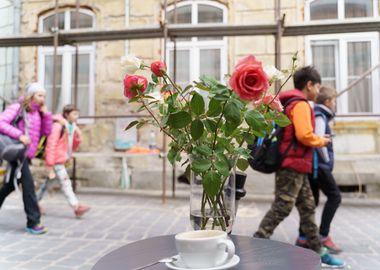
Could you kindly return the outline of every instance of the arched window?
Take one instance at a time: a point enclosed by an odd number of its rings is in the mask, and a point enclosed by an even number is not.
[[[315,20],[338,19],[363,18],[366,17],[378,17],[378,12],[377,8],[378,4],[378,0],[306,0],[306,20]]]
[[[58,47],[57,52],[57,63],[56,90],[53,94],[53,57],[54,47],[39,47],[39,80],[44,83],[47,90],[47,103],[50,110],[54,112],[60,112],[65,104],[73,103],[75,99],[74,95],[75,83],[75,55],[76,49],[74,46],[67,45]],[[77,105],[80,110],[82,115],[92,115],[94,112],[94,65],[95,47],[93,43],[79,44],[78,53],[78,80]],[[58,17],[58,28],[61,30],[69,30],[77,28],[76,17],[76,13],[75,9],[68,9],[59,12]],[[79,17],[78,28],[95,28],[95,19],[94,15],[91,11],[84,9],[80,9]],[[39,32],[41,33],[54,31],[55,21],[55,17],[54,13],[50,13],[39,18]]]
[[[179,85],[183,85],[197,79],[202,75],[209,75],[214,77],[218,80],[222,80],[224,75],[227,71],[227,43],[225,38],[221,37],[195,37],[191,38],[185,38],[177,39],[176,68],[176,80]],[[223,24],[227,22],[227,12],[226,7],[213,1],[185,1],[178,4],[175,11],[173,5],[169,7],[167,15],[169,24],[190,24],[194,25],[198,24],[217,23]],[[174,71],[174,43],[169,43],[167,54],[169,72],[173,77]]]

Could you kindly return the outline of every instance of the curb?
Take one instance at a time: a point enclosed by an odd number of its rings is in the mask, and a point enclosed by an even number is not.
[[[125,189],[103,188],[99,188],[81,187],[76,193],[83,194],[109,195],[122,196],[126,195],[131,196],[145,197],[158,198],[163,198],[160,190]],[[351,206],[380,207],[380,199],[374,198],[369,198],[361,197],[359,194],[355,193],[353,194],[343,194],[342,199],[342,205]],[[250,202],[264,202],[269,203],[273,201],[274,196],[269,194],[251,194],[241,199]],[[166,193],[166,200],[170,201],[181,200],[189,200],[189,192],[184,190],[176,190],[175,197],[172,196],[172,192],[168,190]],[[326,198],[323,196],[320,201],[322,203],[326,202]]]

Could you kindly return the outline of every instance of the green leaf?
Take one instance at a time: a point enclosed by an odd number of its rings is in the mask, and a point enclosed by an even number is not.
[[[202,135],[204,131],[204,126],[201,120],[197,119],[191,123],[191,135],[193,139],[194,140],[198,140]]]
[[[225,94],[217,94],[213,97],[215,100],[222,101],[226,101],[230,99],[230,96]]]
[[[139,123],[140,122],[136,120],[134,121],[133,121],[130,123],[129,124],[124,130],[125,131],[133,127]]]
[[[210,156],[212,154],[212,150],[209,146],[205,145],[199,145],[201,146],[197,146],[192,150],[195,152],[205,156]]]
[[[177,158],[178,152],[176,148],[171,148],[168,152],[167,157],[169,161],[173,166]]]
[[[187,125],[191,123],[191,118],[190,114],[184,111],[178,111],[180,112],[172,113],[169,115],[168,124],[170,126],[173,128],[177,128],[178,129],[186,127]]]
[[[206,172],[211,166],[211,161],[207,159],[197,159],[193,161],[192,162],[191,167],[194,172],[199,173]]]
[[[153,73],[152,73],[151,77],[153,82],[157,84],[159,81],[157,76]]]
[[[205,111],[205,104],[204,100],[202,96],[196,92],[195,92],[191,100],[191,109],[196,115],[200,115],[204,113]]]
[[[255,137],[252,133],[244,132],[243,135],[244,139],[248,144],[252,144],[254,142],[255,138]]]
[[[154,84],[150,82],[149,83],[144,93],[147,94],[153,92],[155,88],[155,84]],[[145,95],[144,97],[146,97]]]
[[[236,123],[226,122],[224,130],[224,132],[227,137],[231,136],[236,129],[238,127],[239,123]]]
[[[210,132],[214,133],[216,131],[217,123],[216,121],[210,119],[206,119],[204,122],[204,124],[207,130]]]
[[[291,124],[291,122],[288,117],[284,114],[283,113],[279,113],[279,114],[275,116],[274,121],[277,125],[281,127],[285,127]]]
[[[205,174],[203,178],[203,187],[208,196],[213,197],[219,192],[221,183],[221,177],[216,173],[217,172],[211,171]]]
[[[251,110],[251,111],[246,112],[245,116],[245,120],[250,127],[254,130],[259,131],[266,128],[266,122],[264,116],[259,112],[255,110]]]
[[[211,117],[215,117],[221,114],[222,110],[222,108],[221,103],[217,100],[212,98],[209,103],[209,107],[207,113],[207,115]]]
[[[237,164],[236,164],[238,168],[242,171],[244,171],[248,168],[249,164],[247,160],[245,159],[238,159]]]
[[[230,173],[229,162],[227,158],[224,154],[221,153],[217,155],[217,160],[215,164],[215,167],[220,174],[225,176],[229,176]]]
[[[225,105],[224,114],[225,118],[228,122],[235,123],[240,123],[240,111],[238,107],[235,103],[231,102],[228,102],[226,106]]]
[[[200,79],[204,85],[206,85],[210,87],[214,87],[220,83],[215,79],[215,78],[207,76],[208,75],[202,75],[200,78]]]

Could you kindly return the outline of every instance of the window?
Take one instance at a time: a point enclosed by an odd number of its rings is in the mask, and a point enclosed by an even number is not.
[[[54,47],[39,47],[39,81],[43,82],[47,90],[47,104],[50,110],[56,113],[60,112],[65,104],[72,103],[76,100],[82,115],[94,115],[94,69],[95,47],[93,43],[86,43],[84,44],[79,44],[78,53],[78,68],[77,72],[78,78],[78,82],[77,97],[75,98],[75,47],[68,45],[62,46],[57,48],[56,85],[56,89],[53,94],[53,59]],[[76,29],[76,10],[65,10],[58,13],[58,27],[62,30]],[[88,10],[80,9],[78,28],[94,28],[94,14]],[[39,32],[50,32],[54,27],[54,14],[49,14],[39,19]],[[85,122],[87,120],[80,120]]]
[[[331,86],[340,91],[346,88],[349,84],[362,76],[362,74],[378,63],[379,47],[379,37],[378,33],[358,33],[356,34],[338,34],[330,35],[310,36],[306,38],[306,57],[308,64],[312,64],[320,71],[322,78],[322,84]],[[379,81],[379,70],[375,70],[363,79],[350,90],[341,96],[338,100],[338,112],[343,114],[364,113],[380,113],[380,89],[378,89]]]
[[[184,85],[199,78],[199,76],[207,74],[214,77],[218,80],[222,80],[224,75],[227,71],[227,46],[226,39],[222,37],[204,37],[198,38],[195,37],[191,38],[182,38],[176,40],[177,45],[176,57],[174,55],[174,43],[169,43],[168,46],[167,56],[170,75],[174,77],[174,65],[176,68],[176,82],[180,85]],[[185,1],[178,4],[175,11],[173,6],[170,7],[167,14],[169,23],[188,24],[198,24],[217,23],[224,24],[227,19],[225,6],[219,4],[214,1]],[[175,57],[177,63],[174,62]]]
[[[306,3],[306,13],[305,11],[306,20],[324,20],[360,18],[369,17],[378,17],[378,0],[307,0]]]

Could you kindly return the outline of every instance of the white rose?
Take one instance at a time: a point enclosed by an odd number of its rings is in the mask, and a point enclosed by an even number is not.
[[[126,55],[128,56],[123,56],[121,59],[121,65],[127,74],[132,75],[140,68],[142,64],[142,60],[132,55]]]
[[[285,74],[279,70],[272,66],[267,65],[263,67],[264,71],[267,75],[268,76],[270,81],[272,82],[277,80],[281,80],[285,78]]]

